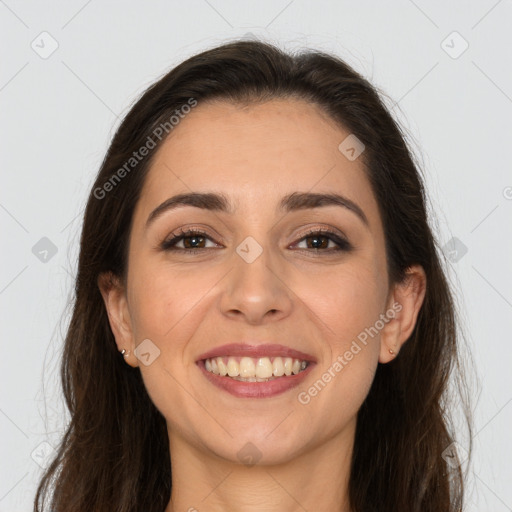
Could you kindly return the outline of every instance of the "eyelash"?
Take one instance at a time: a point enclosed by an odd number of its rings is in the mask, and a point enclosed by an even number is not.
[[[308,238],[315,236],[319,236],[327,238],[331,240],[339,246],[335,248],[325,249],[299,249],[297,250],[316,253],[317,251],[327,253],[338,252],[340,251],[349,252],[354,248],[347,240],[328,230],[322,229],[315,229],[304,233],[297,243],[301,242]],[[176,248],[175,245],[185,238],[191,238],[198,235],[207,239],[213,242],[213,241],[207,233],[199,229],[190,229],[188,230],[181,230],[172,237],[162,242],[161,249],[165,251],[178,251],[188,253],[198,253],[199,251],[208,250],[214,248]]]

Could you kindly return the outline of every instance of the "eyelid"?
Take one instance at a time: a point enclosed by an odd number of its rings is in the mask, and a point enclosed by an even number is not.
[[[201,227],[197,226],[187,226],[186,228],[181,227],[170,233],[160,244],[160,248],[164,250],[171,249],[180,241],[184,238],[190,237],[196,234],[204,237],[218,245],[220,244],[214,239],[222,237],[216,235],[212,235],[205,229]],[[184,252],[189,251],[198,252],[198,249],[189,249],[178,249],[176,250]],[[171,241],[174,245],[170,246]],[[210,248],[203,248],[206,249],[212,249]]]
[[[307,230],[294,235],[294,238],[300,237],[302,239],[307,236],[313,234],[321,233],[326,234],[332,234],[337,236],[341,238],[347,239],[343,232],[333,227],[327,226],[322,226],[320,227],[316,226],[307,229]]]
[[[349,240],[348,236],[340,229],[328,224],[315,223],[311,223],[304,227],[304,226],[293,231],[290,237],[294,240],[302,239],[306,236],[317,233],[330,234],[334,235],[347,241]]]
[[[355,248],[344,233],[333,227],[325,227],[313,227],[304,232],[293,237],[297,239],[291,246],[297,245],[309,237],[318,234],[324,236],[334,242],[338,247],[319,251],[318,254],[324,253],[343,252],[347,252],[351,251]],[[315,254],[315,249],[297,249],[300,251],[304,251]]]

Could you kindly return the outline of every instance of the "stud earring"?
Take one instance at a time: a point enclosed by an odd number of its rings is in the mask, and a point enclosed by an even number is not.
[[[396,353],[391,349],[389,349],[389,353],[392,354]]]
[[[130,352],[131,351],[126,351],[126,349],[122,349],[121,353],[125,358],[128,357],[128,356]]]

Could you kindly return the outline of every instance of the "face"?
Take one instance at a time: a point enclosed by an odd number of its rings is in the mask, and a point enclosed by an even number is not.
[[[108,310],[119,347],[133,349],[146,339],[142,358],[129,357],[130,365],[139,366],[148,394],[167,421],[171,443],[178,439],[208,456],[239,462],[245,455],[270,463],[285,462],[333,439],[353,434],[356,415],[370,388],[379,359],[384,362],[383,336],[397,321],[390,313],[396,298],[388,280],[383,229],[377,205],[360,158],[349,160],[337,147],[350,134],[338,126],[317,107],[298,100],[275,100],[266,103],[244,107],[223,102],[200,104],[182,120],[156,154],[135,211],[129,245],[129,261],[125,286]],[[229,376],[214,375],[205,368],[207,353],[221,355],[231,372],[255,372],[246,357],[261,371],[281,372],[278,357],[307,361],[305,370],[262,382],[241,382]],[[199,203],[159,207],[174,196],[191,193],[220,195],[220,199]],[[317,198],[325,194],[341,196],[338,202]],[[243,347],[219,348],[229,344],[241,344]],[[248,344],[256,348],[251,352],[242,351]]]

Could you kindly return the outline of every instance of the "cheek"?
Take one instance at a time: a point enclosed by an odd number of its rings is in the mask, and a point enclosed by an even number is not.
[[[376,275],[371,266],[367,266],[359,264],[347,265],[342,268],[316,276],[314,280],[304,281],[301,287],[304,291],[300,294],[306,304],[324,324],[326,333],[331,341],[334,356],[335,352],[345,351],[347,346],[363,332],[375,324],[383,310],[386,292],[384,283]]]
[[[205,310],[210,302],[208,293],[222,277],[222,273],[217,271],[201,272],[194,268],[192,263],[189,270],[183,266],[178,270],[168,265],[163,264],[150,266],[146,264],[134,269],[133,277],[130,283],[132,329],[137,339],[149,338],[154,339],[167,349],[176,348],[188,340],[205,314]],[[172,339],[172,348],[168,343]]]
[[[306,386],[299,388],[297,397],[305,415],[309,418],[316,417],[311,426],[312,430],[322,428],[326,435],[333,435],[340,431],[354,418],[369,392],[377,369],[380,346],[380,332],[371,329],[378,320],[381,312],[382,294],[371,273],[361,269],[357,272],[332,274],[328,279],[317,279],[314,286],[310,286],[304,290],[307,297],[306,305],[313,311],[316,324],[322,331],[323,352],[326,356],[322,360],[315,379]]]
[[[134,263],[130,284],[130,314],[136,345],[145,339],[150,339],[160,350],[159,356],[148,366],[138,364],[147,391],[152,401],[168,422],[175,424],[181,421],[176,416],[176,412],[194,409],[190,404],[190,395],[183,392],[184,386],[190,387],[189,373],[193,363],[187,351],[190,339],[194,336],[209,307],[207,291],[213,287],[217,279],[213,276],[193,271],[191,264],[190,271],[178,271],[166,265],[141,265],[137,268]],[[204,422],[199,410],[197,421]]]

